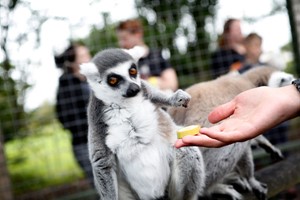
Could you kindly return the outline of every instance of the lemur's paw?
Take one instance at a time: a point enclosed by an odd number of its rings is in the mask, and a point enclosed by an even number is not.
[[[271,152],[271,158],[275,161],[280,161],[284,159],[284,155],[282,153],[280,149],[275,148],[273,152]]]
[[[211,199],[214,200],[243,200],[243,199],[240,193],[236,192],[233,188],[232,190],[228,190],[227,193],[215,193],[211,195]]]
[[[224,181],[225,183],[233,186],[233,188],[239,192],[243,193],[244,192],[251,191],[251,186],[249,184],[247,179],[243,177],[236,173],[232,173],[227,176],[229,177],[226,177]]]
[[[240,198],[238,197],[232,196],[228,194],[214,194],[208,199],[213,200],[243,200],[243,199],[241,196]]]
[[[172,105],[178,107],[180,106],[187,107],[189,102],[191,98],[191,96],[189,94],[184,91],[180,89],[178,90],[172,95],[171,99]]]
[[[267,193],[268,189],[266,184],[264,183],[262,183],[254,179],[250,179],[249,182],[250,186],[251,185],[253,193],[254,193],[258,200],[267,200]]]
[[[261,183],[261,187],[259,188],[253,188],[253,192],[257,198],[259,200],[267,200],[267,185],[263,183]]]
[[[233,188],[233,186],[224,184],[217,184],[209,191],[208,196],[213,200],[241,200],[243,199],[242,195]]]

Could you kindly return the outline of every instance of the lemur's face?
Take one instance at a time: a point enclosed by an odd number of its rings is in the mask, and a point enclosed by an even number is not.
[[[268,82],[268,86],[271,87],[280,87],[290,85],[291,83],[295,78],[293,75],[285,72],[279,71],[275,71],[277,72],[273,72],[270,77]]]
[[[136,96],[140,93],[141,87],[141,82],[138,73],[137,67],[133,60],[129,60],[125,62],[120,63],[113,67],[106,70],[103,74],[99,74],[99,72],[95,64],[91,63],[81,65],[81,72],[86,75],[88,81],[91,88],[94,92],[95,96],[107,104],[116,103],[116,104],[123,103],[128,100]]]

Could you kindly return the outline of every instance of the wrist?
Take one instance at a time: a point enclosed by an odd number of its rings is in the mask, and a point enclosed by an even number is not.
[[[280,88],[283,90],[281,94],[285,97],[285,105],[284,107],[291,111],[286,112],[288,113],[291,113],[291,117],[294,117],[300,114],[300,93],[297,88],[296,89],[294,85],[290,85],[288,86]]]

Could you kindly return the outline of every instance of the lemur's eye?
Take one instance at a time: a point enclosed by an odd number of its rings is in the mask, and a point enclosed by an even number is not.
[[[111,87],[116,87],[122,83],[123,81],[124,83],[124,78],[121,76],[117,74],[113,73],[109,74],[107,77],[107,81],[108,85],[113,86]]]
[[[135,64],[133,64],[129,70],[129,74],[132,76],[136,76],[138,72]]]
[[[136,75],[137,73],[137,69],[133,68],[130,68],[129,72],[131,76],[132,75]]]
[[[113,76],[109,78],[108,83],[113,86],[117,84],[118,82],[118,78],[117,77],[113,77]]]

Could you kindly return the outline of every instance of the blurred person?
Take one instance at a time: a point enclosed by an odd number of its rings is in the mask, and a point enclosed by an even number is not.
[[[249,33],[245,38],[243,42],[245,49],[245,57],[243,61],[239,61],[234,63],[230,66],[230,70],[232,71],[236,70],[240,73],[243,73],[254,67],[266,65],[262,61],[261,63],[260,58],[262,54],[262,44],[263,40],[261,36],[256,33]]]
[[[200,133],[195,136],[186,136],[179,140],[177,140],[175,146],[178,148],[185,146],[191,146],[220,147],[234,143],[249,140],[259,135],[285,121],[291,119],[300,115],[300,79],[293,81],[293,85],[286,86],[278,88],[264,87],[259,87],[245,91],[237,95],[234,99],[227,103],[221,105],[212,110],[207,119],[212,123],[220,123],[211,127],[201,128]]]
[[[244,38],[242,34],[240,20],[232,18],[230,18],[224,23],[223,32],[220,38],[219,43],[219,49],[218,49],[213,53],[211,58],[212,66],[212,78],[216,78],[220,76],[221,75],[228,73],[232,64],[236,62],[243,62],[245,57],[244,56],[245,52],[246,52],[245,48],[243,44],[243,40]]]
[[[63,53],[55,57],[55,62],[58,68],[62,69],[63,73],[59,79],[59,85],[58,85],[56,109],[58,119],[66,130],[71,131],[72,149],[75,157],[78,163],[83,170],[90,184],[93,184],[93,175],[88,153],[87,138],[88,129],[87,118],[87,107],[90,94],[90,90],[85,77],[79,73],[80,67],[79,69],[80,64],[88,62],[92,59],[89,50],[86,46],[79,44],[71,44]]]
[[[136,46],[140,46],[145,48],[145,54],[138,62],[139,72],[142,79],[147,80],[152,84],[163,90],[170,90],[175,91],[178,87],[178,81],[176,71],[171,66],[167,60],[163,58],[161,50],[154,49],[150,48],[145,44],[144,39],[144,30],[141,21],[137,19],[131,19],[124,21],[120,22],[116,29],[117,36],[119,45],[121,48],[130,49]]]

